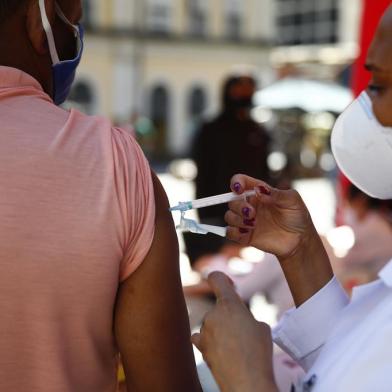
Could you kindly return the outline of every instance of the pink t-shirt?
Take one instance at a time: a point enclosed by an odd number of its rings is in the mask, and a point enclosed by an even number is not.
[[[113,335],[113,312],[119,282],[124,280],[140,265],[150,248],[154,233],[155,206],[152,182],[149,165],[135,140],[126,132],[112,127],[109,121],[101,117],[90,117],[73,110],[69,112],[55,106],[36,80],[21,71],[0,66],[0,330],[0,391],[59,392],[112,392],[116,390],[117,352]]]

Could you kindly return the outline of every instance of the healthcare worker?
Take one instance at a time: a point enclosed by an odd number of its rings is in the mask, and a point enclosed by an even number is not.
[[[354,289],[351,303],[334,276],[327,256],[304,203],[295,191],[280,191],[258,180],[240,174],[232,179],[232,189],[241,192],[256,187],[258,196],[246,202],[233,202],[225,217],[229,225],[228,238],[276,254],[293,295],[296,308],[288,311],[272,334],[274,341],[301,363],[308,374],[291,390],[322,392],[338,391],[373,392],[391,391],[392,387],[392,261],[381,270],[378,281]],[[332,133],[332,149],[340,169],[361,190],[373,197],[383,199],[392,199],[392,7],[388,8],[380,24],[368,53],[366,68],[372,73],[368,89],[359,96],[338,119]],[[272,370],[272,338],[268,326],[257,322],[242,304],[226,276],[215,272],[210,278],[210,283],[216,293],[218,300],[215,309],[207,315],[200,334],[194,335],[193,341],[201,350],[223,392],[234,391],[249,392],[277,390]],[[251,217],[255,219],[255,227],[245,226],[242,208],[252,209]]]
[[[0,0],[0,315],[0,391],[63,392],[115,392],[117,388],[117,370],[120,352],[123,362],[129,391],[200,391],[190,338],[190,332],[179,272],[177,239],[165,193],[133,137],[104,118],[87,116],[75,110],[67,111],[58,106],[67,99],[83,49],[83,29],[79,22],[81,18],[81,0]]]

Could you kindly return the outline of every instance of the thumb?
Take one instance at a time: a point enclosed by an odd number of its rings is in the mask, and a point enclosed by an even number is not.
[[[191,336],[191,340],[192,344],[196,346],[197,350],[198,348],[200,352],[201,350],[201,337],[200,333],[196,333]]]

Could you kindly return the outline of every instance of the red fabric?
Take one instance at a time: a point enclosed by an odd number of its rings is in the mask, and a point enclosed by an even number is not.
[[[366,62],[367,53],[372,41],[379,22],[387,7],[391,4],[391,0],[363,0],[363,12],[361,24],[360,41],[360,54],[353,66],[353,74],[351,84],[352,89],[355,96],[358,96],[363,90],[367,88],[370,76],[369,72],[365,70],[364,66]],[[338,194],[339,200],[336,215],[336,223],[338,226],[344,223],[342,213],[342,200],[346,198],[346,197],[350,182],[342,173],[339,173],[339,179]]]
[[[364,65],[366,61],[367,52],[369,48],[380,20],[387,7],[391,4],[391,0],[363,0],[363,14],[361,28],[360,46],[361,50],[360,55],[354,65],[352,83],[352,88],[355,96],[359,95],[367,86],[369,79],[369,72],[364,69]]]

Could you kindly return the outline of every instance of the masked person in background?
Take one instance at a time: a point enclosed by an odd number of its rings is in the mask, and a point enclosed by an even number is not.
[[[355,288],[350,301],[334,276],[327,256],[304,203],[295,191],[279,191],[261,181],[241,175],[233,177],[232,189],[240,193],[248,189],[257,188],[258,196],[246,202],[231,203],[226,219],[230,226],[228,233],[230,239],[273,253],[277,256],[291,290],[297,308],[287,312],[273,333],[274,341],[299,361],[307,372],[306,377],[291,390],[316,392],[345,391],[367,392],[391,390],[392,359],[390,345],[392,338],[392,260],[381,270],[377,281]],[[370,196],[381,199],[392,199],[392,7],[389,7],[380,24],[368,54],[366,67],[371,73],[371,80],[368,88],[338,119],[332,133],[332,149],[340,169],[359,188]],[[206,318],[201,333],[194,336],[193,341],[199,347],[223,391],[277,391],[272,373],[272,342],[269,327],[255,321],[236,295],[230,281],[221,272],[210,276],[210,282],[219,299],[216,306]],[[251,217],[255,219],[255,227],[244,224],[243,208],[252,209]]]
[[[213,120],[204,124],[196,135],[191,154],[197,166],[198,172],[196,179],[196,199],[227,192],[227,185],[234,174],[241,172],[257,178],[261,178],[265,181],[269,181],[269,171],[267,165],[267,160],[270,140],[264,128],[254,121],[251,117],[252,102],[256,87],[255,79],[247,74],[239,74],[228,78],[224,83],[222,91],[222,112]],[[226,243],[224,239],[211,235],[204,237],[189,233],[184,236],[188,253],[192,263],[203,256],[218,253]],[[223,217],[228,205],[220,205],[202,209],[198,211],[200,219],[203,223],[221,226],[225,225]]]
[[[57,106],[67,99],[83,49],[83,35],[80,0],[0,0],[0,210],[0,391],[81,392],[114,392],[117,387],[117,364],[121,352],[129,391],[200,391],[195,368],[185,305],[179,275],[177,240],[165,193],[134,139],[121,129],[114,128],[108,120],[100,117],[89,117],[75,110],[66,111]]]
[[[335,274],[343,285],[349,292],[355,286],[369,282],[378,278],[378,272],[392,259],[392,201],[376,199],[369,196],[360,190],[355,185],[350,184],[347,192],[345,204],[343,206],[344,223],[351,228],[352,242],[352,246],[344,254],[340,254],[330,244],[334,245],[334,237],[339,236],[343,241],[344,235],[339,234],[340,229],[347,231],[347,227],[343,229],[339,227],[331,230],[323,241],[330,259]],[[330,237],[331,242],[327,241]]]

